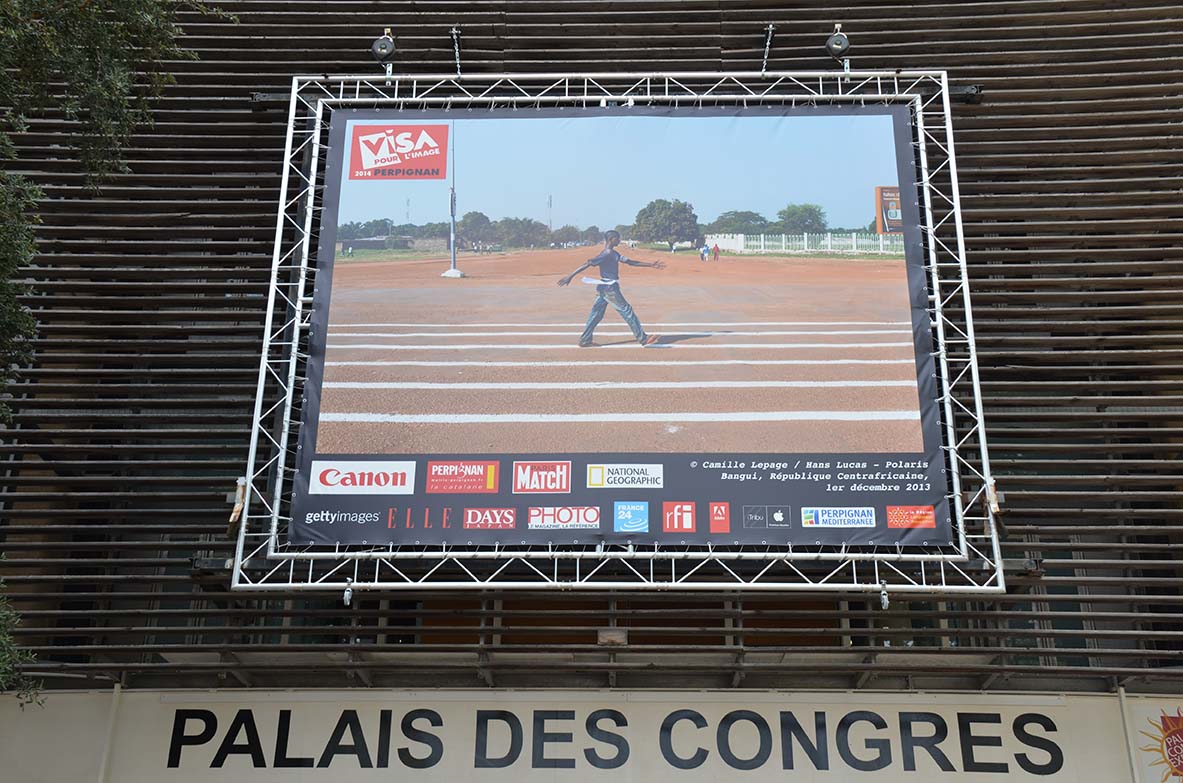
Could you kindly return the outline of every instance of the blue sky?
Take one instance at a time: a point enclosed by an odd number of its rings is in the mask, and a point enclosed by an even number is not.
[[[728,210],[752,210],[772,220],[786,204],[809,202],[823,205],[831,226],[864,226],[874,218],[874,187],[897,185],[892,119],[889,115],[696,116],[531,117],[530,110],[521,110],[522,117],[458,119],[450,122],[459,215],[476,210],[495,220],[504,217],[529,217],[547,223],[547,198],[553,197],[552,224],[607,227],[631,223],[640,207],[657,198],[689,200],[702,224]],[[343,174],[339,223],[392,217],[396,224],[406,222],[408,198],[412,224],[448,220],[448,182],[437,180],[401,181],[349,181]]]

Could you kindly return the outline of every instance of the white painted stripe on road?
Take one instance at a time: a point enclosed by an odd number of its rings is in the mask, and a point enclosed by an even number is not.
[[[347,361],[326,361],[324,366],[415,367],[584,367],[623,366],[675,366],[778,365],[867,365],[914,364],[914,358],[899,359],[796,359],[774,360],[713,360],[633,361],[617,360],[595,361],[418,361],[414,360],[394,361],[367,360]]]
[[[572,331],[486,331],[464,332],[335,332],[331,335],[335,338],[387,338],[433,337],[445,338],[468,337],[537,336],[568,336],[580,334],[576,327],[572,327]],[[682,339],[697,337],[724,336],[733,336],[842,335],[867,335],[906,334],[911,333],[909,329],[898,328],[894,329],[850,330],[771,330],[749,331],[700,331],[680,333],[676,336]],[[597,331],[597,337],[631,337],[631,331],[608,331]]]
[[[859,387],[914,387],[917,382],[910,380],[838,380],[832,381],[652,381],[626,382],[604,381],[572,382],[508,382],[500,383],[466,382],[360,382],[343,381],[322,383],[325,388],[357,389],[414,390],[576,390],[601,389],[620,390],[643,389],[687,389],[710,388],[729,389],[752,388],[836,388]]]
[[[881,410],[877,411],[796,411],[710,412],[596,413],[547,414],[418,414],[320,413],[320,422],[419,424],[472,424],[491,423],[509,424],[542,423],[551,424],[574,423],[753,422],[830,421],[916,421],[920,419],[920,411],[902,410]]]
[[[709,350],[732,349],[840,349],[898,347],[912,347],[912,341],[892,341],[877,343],[720,343],[706,345],[698,344],[661,344],[642,346],[638,343],[600,346],[600,350],[614,350],[631,348],[649,350],[690,349]],[[575,344],[481,344],[433,345],[361,344],[331,343],[327,347],[339,350],[353,349],[358,350],[424,351],[495,350],[562,350],[566,349],[586,351],[591,349],[581,348]]]
[[[665,322],[649,323],[654,327],[702,327],[739,326],[910,326],[910,322],[905,320],[897,321],[834,321],[746,322],[714,321],[692,322]],[[582,328],[585,322],[555,323],[529,323],[517,322],[495,323],[344,323],[330,324],[330,329],[351,328],[457,328],[572,327]]]

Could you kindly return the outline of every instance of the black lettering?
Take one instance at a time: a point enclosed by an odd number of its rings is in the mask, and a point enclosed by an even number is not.
[[[975,756],[975,747],[1001,747],[1003,743],[1001,736],[978,736],[973,734],[973,723],[982,723],[996,725],[1001,723],[1001,716],[996,713],[958,713],[958,726],[964,772],[1008,773],[1008,765],[1003,762],[992,762],[978,761]]]
[[[903,764],[906,771],[916,771],[915,749],[919,747],[925,750],[943,772],[952,772],[957,771],[946,755],[938,746],[942,742],[948,737],[948,727],[946,721],[938,714],[926,712],[903,712],[899,713]],[[913,723],[929,723],[934,729],[928,736],[916,736],[913,731]]]
[[[378,748],[376,758],[376,768],[385,769],[389,767],[390,749],[393,719],[392,710],[384,709],[379,711],[379,729]]]
[[[716,734],[717,746],[720,756],[728,766],[741,770],[754,770],[765,764],[771,755],[772,747],[772,736],[770,727],[764,718],[758,713],[748,710],[736,710],[726,714],[719,723]],[[755,754],[749,759],[742,759],[735,755],[731,747],[730,729],[739,721],[746,721],[754,724],[759,736],[759,745]]]
[[[620,729],[628,726],[627,718],[620,712],[612,709],[603,709],[590,712],[585,722],[585,730],[592,740],[608,744],[616,748],[617,754],[610,758],[604,758],[593,748],[584,749],[584,758],[596,769],[617,769],[626,763],[630,754],[630,748],[626,738],[619,734],[599,728],[598,723],[602,720],[610,720]]]
[[[1051,739],[1031,734],[1026,727],[1030,724],[1036,724],[1049,733],[1058,730],[1053,720],[1045,715],[1033,713],[1025,713],[1015,718],[1013,725],[1014,733],[1019,742],[1047,753],[1049,758],[1045,764],[1037,764],[1025,753],[1015,753],[1016,762],[1027,773],[1041,776],[1054,775],[1062,769],[1064,762],[1064,756],[1060,747]]]
[[[533,715],[532,748],[532,768],[543,769],[575,768],[575,760],[568,758],[548,758],[545,754],[547,742],[562,743],[572,743],[574,734],[567,732],[546,732],[546,722],[550,720],[574,720],[575,715],[574,711],[540,711],[536,710]]]
[[[436,710],[426,709],[416,709],[405,714],[401,722],[402,733],[407,739],[428,746],[429,752],[425,757],[419,758],[412,755],[409,748],[398,748],[399,761],[405,766],[412,769],[427,769],[439,763],[443,755],[443,742],[439,737],[429,732],[414,727],[414,720],[425,720],[435,729],[443,726],[443,718]]]
[[[178,768],[183,747],[200,745],[208,743],[216,735],[217,727],[217,717],[212,711],[201,709],[176,709],[174,715],[174,721],[170,741],[167,768]],[[198,734],[187,734],[185,730],[187,724],[190,719],[202,721],[202,728]]]
[[[275,750],[273,761],[273,768],[311,768],[314,764],[314,759],[310,757],[289,757],[288,753],[291,715],[291,710],[284,709],[279,712]]]
[[[521,722],[513,713],[502,710],[478,710],[477,717],[474,757],[474,768],[504,768],[514,763],[520,755],[523,745],[523,730]],[[497,758],[489,758],[488,753],[488,731],[489,723],[494,720],[504,722],[510,729],[510,748],[504,756]]]
[[[251,756],[253,768],[266,768],[266,761],[252,711],[248,708],[237,711],[211,763],[211,768],[221,768],[224,764],[229,755],[243,754]],[[234,742],[242,731],[247,735],[243,743]]]
[[[672,738],[673,728],[679,721],[688,720],[693,723],[696,728],[701,729],[708,727],[707,721],[701,714],[694,710],[685,709],[672,712],[663,721],[660,728],[659,743],[661,752],[667,763],[678,769],[693,769],[702,765],[708,757],[709,751],[700,747],[688,758],[682,758],[675,753],[672,746]]]
[[[360,768],[374,768],[356,710],[343,710],[330,738],[317,764],[317,768],[328,768],[337,755],[353,755],[357,760]],[[342,742],[347,730],[352,741],[349,745]]]
[[[873,759],[863,760],[854,755],[850,745],[850,729],[856,722],[869,722],[877,729],[887,729],[887,723],[879,714],[868,711],[852,711],[844,716],[839,723],[836,732],[836,744],[839,755],[848,766],[859,771],[875,771],[891,765],[892,758],[890,741],[885,739],[868,738],[865,742],[866,749],[875,749],[878,753]]]
[[[814,738],[810,739],[794,714],[783,710],[780,714],[780,724],[782,748],[782,764],[784,769],[789,770],[794,769],[793,740],[798,741],[817,771],[829,770],[826,722],[826,713],[819,711],[815,712],[814,729],[815,733]]]

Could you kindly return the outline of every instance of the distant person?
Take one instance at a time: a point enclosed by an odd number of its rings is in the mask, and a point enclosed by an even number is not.
[[[700,261],[707,262],[709,257],[710,249],[704,242],[700,249]]]
[[[713,257],[713,261],[717,263],[719,261],[720,251],[720,246],[716,243],[712,249]]]
[[[615,250],[621,240],[619,232],[610,230],[604,233],[604,249],[595,257],[589,260],[569,275],[559,280],[557,284],[562,287],[569,285],[576,275],[593,266],[599,270],[599,279],[584,278],[585,282],[596,284],[597,295],[578,343],[580,347],[592,347],[596,345],[593,341],[594,330],[601,321],[610,302],[631,330],[637,341],[644,346],[651,345],[658,341],[657,336],[646,334],[632,307],[622,294],[619,284],[619,264],[660,269],[664,268],[664,262],[658,261],[646,263],[625,258]]]

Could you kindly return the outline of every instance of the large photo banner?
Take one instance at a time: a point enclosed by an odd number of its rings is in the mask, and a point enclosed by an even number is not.
[[[310,345],[289,538],[293,544],[633,545],[943,545],[953,542],[909,117],[905,106],[737,109],[625,108],[447,112],[364,110],[334,113],[326,175]],[[882,232],[883,189],[898,191],[899,233]]]

